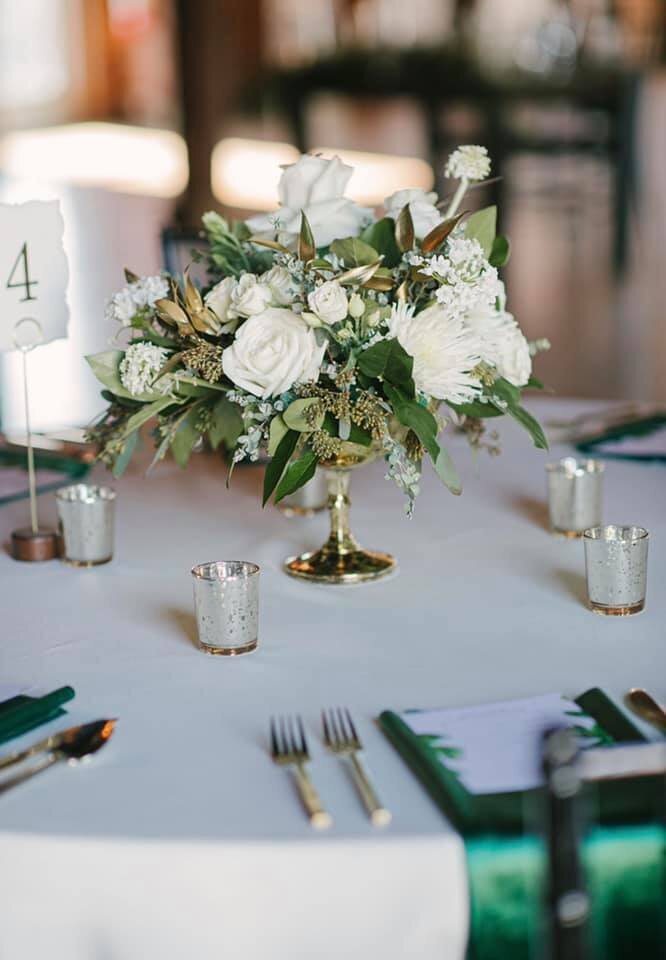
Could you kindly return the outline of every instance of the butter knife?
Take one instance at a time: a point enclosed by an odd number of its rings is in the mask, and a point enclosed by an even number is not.
[[[23,750],[0,759],[0,768],[6,769],[34,756],[44,754],[44,759],[7,779],[0,781],[0,795],[6,791],[59,762],[65,761],[75,763],[84,759],[101,748],[112,736],[116,723],[116,719],[102,719],[70,728],[43,739]]]

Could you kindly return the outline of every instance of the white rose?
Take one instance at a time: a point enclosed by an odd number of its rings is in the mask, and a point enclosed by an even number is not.
[[[470,313],[466,318],[466,323],[479,340],[481,359],[495,367],[498,373],[514,385],[520,387],[526,384],[531,374],[532,362],[528,344],[512,314],[503,309],[503,305],[506,299],[502,288],[499,300],[502,305],[502,309],[498,310],[492,308],[478,309]]]
[[[261,275],[259,279],[261,283],[267,286],[270,290],[272,295],[273,303],[279,306],[286,306],[291,304],[294,300],[297,291],[292,277],[289,271],[283,266],[274,266],[268,271]]]
[[[280,395],[298,383],[318,380],[326,344],[318,345],[314,333],[303,321],[300,316],[285,308],[271,307],[249,318],[241,327],[233,343],[224,351],[224,372],[234,384],[263,399]]]
[[[284,245],[293,246],[300,232],[301,214],[305,213],[313,233],[315,243],[318,247],[327,246],[334,240],[358,234],[362,225],[372,218],[372,210],[357,205],[343,195],[354,168],[344,164],[337,156],[329,159],[304,154],[296,163],[285,167],[278,188],[280,206],[278,210],[269,214],[256,216],[246,222],[254,233],[262,234],[272,238],[277,235]]]
[[[260,283],[254,274],[244,273],[235,284],[231,296],[231,312],[237,316],[248,317],[260,313],[270,305],[272,298],[272,292],[266,284]]]
[[[394,328],[398,339],[403,347],[414,359],[413,375],[416,386],[425,395],[457,404],[469,402],[480,392],[480,382],[469,373],[480,361],[479,342],[472,330],[464,324],[462,318],[452,316],[438,303],[413,316],[406,310],[396,320]]]
[[[335,280],[329,280],[315,288],[308,296],[308,304],[312,312],[323,322],[332,325],[346,318],[348,311],[348,304],[346,292],[342,286]]]
[[[227,277],[214,286],[206,295],[204,299],[206,306],[210,308],[216,315],[222,324],[220,333],[230,333],[234,331],[238,324],[239,320],[237,315],[231,312],[232,298],[232,294],[236,283],[233,278]]]
[[[427,192],[421,189],[401,189],[384,199],[384,206],[388,216],[396,220],[404,206],[408,204],[413,223],[416,236],[422,239],[445,218],[436,206],[437,196],[436,192]]]

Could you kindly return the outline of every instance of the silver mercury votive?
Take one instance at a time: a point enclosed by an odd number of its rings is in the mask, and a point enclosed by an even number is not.
[[[194,566],[191,571],[193,580],[194,598],[200,648],[211,654],[232,656],[250,652],[256,648],[258,637],[259,565],[244,561],[213,561]]]
[[[108,562],[112,559],[114,546],[115,491],[111,487],[83,484],[76,484],[56,490],[56,497],[62,558],[72,566],[87,567],[98,565]]]
[[[601,614],[620,616],[637,613],[644,609],[646,592],[648,547],[649,535],[646,529],[636,526],[605,525],[585,530],[584,535],[587,586],[589,603],[592,610]]]
[[[603,463],[596,460],[567,457],[546,466],[548,486],[548,499],[550,522],[552,532],[569,537],[580,537],[585,529],[598,525],[602,522]]]

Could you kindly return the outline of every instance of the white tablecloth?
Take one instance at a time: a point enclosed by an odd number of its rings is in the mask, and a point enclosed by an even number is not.
[[[413,521],[403,517],[401,498],[378,463],[357,472],[353,484],[353,528],[364,545],[393,551],[401,561],[398,575],[375,584],[344,588],[310,585],[287,578],[279,568],[284,556],[323,541],[325,518],[289,519],[273,508],[260,508],[261,469],[238,469],[227,493],[221,463],[196,456],[186,472],[167,462],[146,480],[137,467],[118,483],[117,558],[106,567],[76,571],[60,563],[27,566],[0,555],[0,681],[42,692],[71,683],[78,694],[68,708],[68,723],[109,715],[120,717],[113,741],[86,766],[57,768],[0,798],[0,956],[9,960],[153,960],[243,958],[247,960],[367,960],[454,960],[463,956],[467,929],[467,894],[462,843],[373,723],[381,709],[464,704],[557,690],[574,695],[595,684],[615,694],[642,684],[666,700],[665,578],[666,568],[666,468],[613,462],[606,473],[606,518],[612,522],[638,522],[652,531],[647,611],[623,620],[594,616],[584,605],[583,544],[553,538],[545,531],[544,455],[513,423],[502,423],[503,455],[475,462],[460,437],[451,443],[466,486],[462,498],[451,497],[428,471]],[[246,558],[262,564],[260,647],[251,657],[211,658],[195,649],[189,568],[197,561]],[[349,706],[359,723],[372,769],[395,819],[384,833],[370,828],[346,772],[318,743],[319,710],[336,703]],[[317,784],[336,820],[330,834],[313,834],[302,814],[290,777],[267,758],[268,715],[300,710],[309,728]],[[581,403],[532,403],[542,418],[578,412]],[[3,538],[24,519],[25,503],[0,510]],[[42,503],[43,520],[53,519],[53,500]]]

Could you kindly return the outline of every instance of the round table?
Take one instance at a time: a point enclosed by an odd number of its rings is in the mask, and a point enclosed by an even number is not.
[[[81,571],[57,562],[29,565],[0,556],[0,686],[40,693],[69,683],[77,690],[66,717],[15,742],[17,747],[50,730],[100,717],[120,718],[112,742],[87,765],[59,767],[0,797],[0,956],[34,960],[127,960],[240,957],[248,960],[462,959],[467,936],[468,908],[463,844],[379,730],[374,719],[384,709],[468,704],[554,691],[575,695],[596,684],[616,696],[639,684],[666,700],[666,642],[664,636],[666,553],[666,472],[663,466],[612,461],[605,476],[605,516],[609,522],[640,523],[651,531],[647,609],[627,619],[597,617],[585,607],[583,545],[547,533],[544,463],[571,450],[563,445],[539,452],[514,422],[498,422],[502,437],[502,456],[474,458],[461,437],[452,437],[449,446],[463,478],[464,496],[455,499],[427,469],[413,520],[404,517],[402,498],[379,462],[357,471],[353,479],[352,527],[364,546],[391,551],[399,558],[398,574],[371,584],[344,588],[298,582],[280,571],[284,557],[321,544],[326,527],[325,515],[299,520],[260,505],[261,469],[239,466],[227,492],[224,466],[215,456],[195,455],[186,471],[165,461],[147,479],[138,463],[117,483],[117,556],[106,566]],[[189,570],[194,563],[215,559],[249,559],[262,566],[259,648],[245,658],[210,657],[197,650]],[[308,729],[315,781],[336,823],[328,833],[314,833],[303,814],[289,774],[271,763],[268,751],[269,716],[287,712],[301,712]],[[394,820],[384,831],[371,827],[344,767],[320,744],[320,710],[337,704],[351,708],[367,749],[367,761]],[[577,415],[591,404],[538,399],[529,405],[543,421]],[[0,510],[3,538],[22,521],[28,505],[19,502]],[[54,520],[54,499],[47,495],[40,506],[44,520]]]

